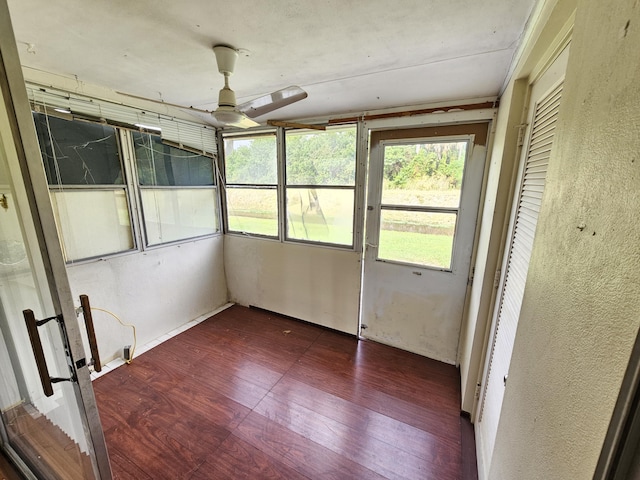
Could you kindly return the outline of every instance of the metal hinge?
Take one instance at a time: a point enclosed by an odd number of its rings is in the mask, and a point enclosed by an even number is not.
[[[470,286],[474,283],[473,282],[475,274],[475,265],[471,270],[471,274],[468,279],[467,285]]]
[[[477,383],[475,390],[475,395],[474,395],[476,400],[480,399],[481,385],[480,383]]]
[[[500,283],[501,273],[501,269],[497,269],[495,273],[494,280],[493,284],[494,288],[498,288],[498,287]]]
[[[527,127],[528,127],[528,124],[520,124],[522,125],[518,125],[518,134],[517,145],[518,147],[523,146]]]

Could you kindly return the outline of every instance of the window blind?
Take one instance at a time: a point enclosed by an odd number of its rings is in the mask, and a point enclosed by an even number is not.
[[[182,146],[213,155],[217,154],[216,132],[214,126],[204,125],[125,105],[53,89],[27,85],[27,92],[30,100],[35,110],[51,114],[56,108],[68,111],[73,118],[106,122],[118,126],[136,129],[136,124],[140,124],[161,129],[160,135],[165,140],[178,146]],[[62,112],[58,112],[62,116],[66,115]]]

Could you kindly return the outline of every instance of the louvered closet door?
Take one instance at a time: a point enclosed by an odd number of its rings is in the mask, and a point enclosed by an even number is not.
[[[555,131],[562,92],[562,83],[557,77],[555,82],[549,82],[549,77],[543,76],[532,90],[532,102],[529,121],[531,126],[527,148],[523,156],[524,165],[521,169],[521,181],[517,199],[514,207],[516,211],[511,227],[511,244],[505,259],[497,315],[494,319],[494,332],[489,359],[489,363],[486,367],[485,387],[481,401],[479,424],[481,439],[481,462],[487,469],[493,451],[506,383],[520,312],[536,228]]]

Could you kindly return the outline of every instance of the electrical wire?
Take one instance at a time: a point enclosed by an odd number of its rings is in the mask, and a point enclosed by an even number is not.
[[[130,364],[134,357],[137,341],[136,329],[135,325],[126,323],[121,320],[117,315],[110,311],[102,308],[91,306],[91,310],[101,311],[110,315],[113,317],[123,326],[132,328],[133,334],[133,343],[129,359],[125,359],[126,364]]]

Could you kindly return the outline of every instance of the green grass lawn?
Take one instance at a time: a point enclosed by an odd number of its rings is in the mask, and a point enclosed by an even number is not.
[[[421,233],[397,231],[382,230],[380,234],[378,254],[378,258],[382,259],[428,266],[450,269],[450,262],[451,258],[453,237],[448,235],[427,234]]]
[[[380,259],[445,268],[450,268],[453,236],[443,235],[428,233],[407,232],[395,230],[381,230],[378,255]],[[343,226],[332,226],[306,220],[304,227],[299,219],[295,219],[290,224],[289,238],[342,245],[350,245],[352,237],[351,228]],[[229,216],[229,226],[232,231],[244,232],[253,234],[277,236],[277,223],[276,219],[256,218],[245,216]],[[329,217],[328,224],[332,223]]]
[[[241,215],[228,215],[228,223],[230,231],[271,236],[278,236],[278,224],[277,219],[265,218],[258,218]]]

